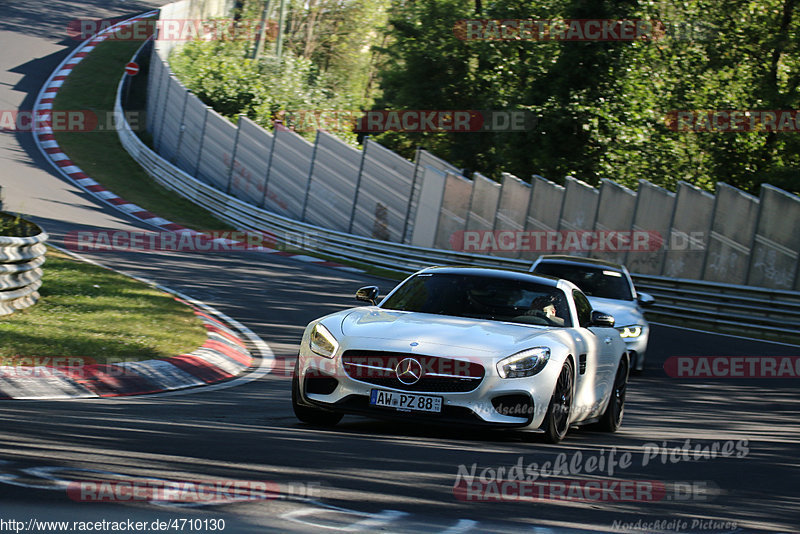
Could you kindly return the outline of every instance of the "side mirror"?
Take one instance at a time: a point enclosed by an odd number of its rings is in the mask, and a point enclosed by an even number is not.
[[[379,288],[376,286],[366,286],[358,289],[355,295],[356,300],[370,303],[373,305],[377,305],[377,300],[379,293]]]
[[[638,293],[637,298],[638,302],[643,306],[650,306],[655,302],[655,298],[651,295],[647,293]]]
[[[591,326],[602,327],[606,327],[610,328],[615,326],[615,320],[613,316],[596,310],[593,310],[591,314]]]

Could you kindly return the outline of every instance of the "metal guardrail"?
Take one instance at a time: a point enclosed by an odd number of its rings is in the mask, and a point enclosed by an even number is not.
[[[6,315],[31,306],[37,302],[39,298],[38,290],[41,286],[42,269],[45,259],[47,234],[42,231],[33,237],[14,237],[0,236],[0,315]]]
[[[712,324],[727,331],[778,339],[800,342],[800,292],[777,290],[686,279],[667,278],[633,274],[633,278],[637,288],[653,295],[657,300],[647,311],[648,316],[663,317],[679,322]]]
[[[254,206],[229,195],[195,178],[163,159],[140,140],[124,120],[118,132],[122,145],[156,182],[201,206],[240,229],[271,232],[279,242],[313,252],[397,271],[408,273],[433,265],[464,265],[494,267],[525,271],[530,267],[531,261],[411,246],[338,232],[288,218]],[[747,286],[736,286],[702,281],[639,275],[633,275],[637,288],[652,293],[657,300],[647,311],[647,315],[690,324],[694,321],[713,324],[724,329],[760,337],[793,336],[800,342],[800,292],[774,290]],[[118,87],[115,111],[123,118],[121,96],[125,78]]]

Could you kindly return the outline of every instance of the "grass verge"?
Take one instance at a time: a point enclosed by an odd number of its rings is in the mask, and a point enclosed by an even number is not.
[[[206,341],[206,332],[201,321],[188,306],[177,301],[170,295],[145,284],[104,268],[75,260],[53,249],[48,249],[40,301],[32,307],[0,318],[0,358],[19,357],[78,357],[99,363],[142,360],[169,357],[193,351]]]
[[[124,71],[124,67],[142,42],[111,39],[100,44],[78,64],[58,92],[54,104],[54,111],[90,110],[97,114],[99,128],[93,131],[71,132],[63,131],[55,133],[56,139],[63,150],[81,169],[94,179],[121,197],[173,222],[198,230],[231,230],[232,226],[221,221],[204,209],[164,188],[151,179],[129,155],[122,146],[116,132],[111,127],[117,86]],[[144,117],[144,110],[133,110],[138,112]]]

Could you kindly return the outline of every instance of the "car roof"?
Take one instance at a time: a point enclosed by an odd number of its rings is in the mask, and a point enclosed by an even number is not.
[[[537,274],[500,269],[473,267],[463,267],[444,266],[440,267],[430,267],[416,273],[458,274],[470,276],[480,276],[539,283],[546,286],[557,287],[559,282],[559,278],[547,275]]]
[[[595,267],[601,267],[618,271],[623,273],[623,267],[619,264],[604,260],[583,257],[564,255],[544,255],[539,257],[536,263],[547,263],[570,264],[583,265]]]

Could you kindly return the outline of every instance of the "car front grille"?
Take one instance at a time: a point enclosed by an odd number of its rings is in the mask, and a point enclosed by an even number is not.
[[[475,390],[484,378],[485,370],[480,363],[450,358],[395,352],[349,350],[342,355],[342,360],[346,373],[350,378],[378,386],[416,392],[467,392]],[[422,371],[418,381],[408,384],[399,379],[396,370],[401,362],[409,357],[419,363]]]

